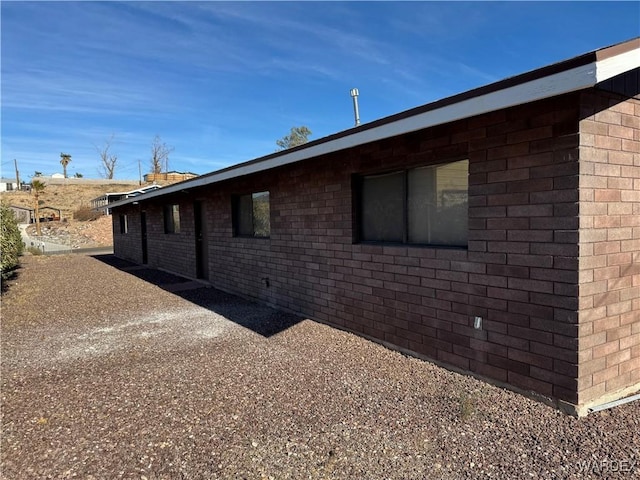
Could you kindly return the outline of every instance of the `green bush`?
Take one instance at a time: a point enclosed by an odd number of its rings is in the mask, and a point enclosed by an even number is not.
[[[13,211],[6,204],[0,204],[0,252],[1,260],[0,273],[3,280],[9,277],[11,273],[19,264],[19,257],[22,253],[24,247],[16,218]]]

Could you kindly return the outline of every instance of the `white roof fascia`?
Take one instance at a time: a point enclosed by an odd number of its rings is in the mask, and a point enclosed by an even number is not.
[[[478,115],[592,87],[598,83],[640,66],[640,49],[634,49],[627,52],[527,82],[484,94],[368,129],[357,131],[351,134],[270,158],[242,164],[214,173],[152,191],[139,196],[114,202],[109,207],[115,207],[189,189],[200,187],[226,180],[263,171],[372,142]]]
[[[599,83],[636,68],[640,68],[640,49],[634,49],[612,57],[606,58],[597,62],[596,81]]]

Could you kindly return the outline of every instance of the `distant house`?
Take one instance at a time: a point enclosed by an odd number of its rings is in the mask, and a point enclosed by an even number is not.
[[[191,179],[197,177],[198,175],[194,173],[189,172],[185,172],[169,171],[171,172],[157,173],[149,173],[144,175],[144,181],[147,183],[151,183],[160,181],[174,183]]]
[[[30,224],[35,222],[35,209],[16,206],[11,206],[9,207],[14,213],[19,224]],[[61,217],[61,210],[50,206],[40,206],[39,211],[40,221],[46,222],[47,221],[60,221]]]
[[[394,348],[535,396],[577,415],[640,391],[640,37],[400,113],[289,149],[112,204],[115,254],[120,257],[207,281],[216,286],[356,333]]]
[[[15,216],[18,223],[23,224],[29,224],[34,222],[34,210],[29,208],[16,206],[12,206],[8,207],[13,211]]]
[[[0,181],[0,192],[11,191],[18,190],[19,188],[18,183],[17,183],[15,178],[13,179],[1,178]]]
[[[39,210],[40,221],[61,221],[61,210],[57,208],[48,206],[41,206]]]
[[[135,197],[147,192],[159,189],[162,186],[156,185],[148,185],[150,186],[141,187],[137,189],[126,192],[119,192],[107,193],[91,200],[91,207],[95,210],[100,211],[108,215],[111,213],[108,207],[109,204],[119,200]]]

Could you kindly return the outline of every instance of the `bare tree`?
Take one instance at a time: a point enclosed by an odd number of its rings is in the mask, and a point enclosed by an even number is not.
[[[162,141],[158,135],[155,136],[151,148],[151,173],[160,174],[164,168],[166,173],[168,170],[169,154],[175,149],[168,146]]]
[[[68,165],[71,161],[71,154],[61,153],[60,155],[61,159],[60,162],[63,167],[64,177],[64,178],[68,178],[67,175],[67,167]]]
[[[102,147],[95,146],[96,150],[100,157],[100,164],[99,171],[101,176],[106,179],[113,179],[118,158],[117,155],[110,152],[113,143],[114,135],[112,134],[110,138],[106,141]]]

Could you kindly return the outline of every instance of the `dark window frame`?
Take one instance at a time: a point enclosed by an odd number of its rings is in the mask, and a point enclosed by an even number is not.
[[[129,233],[128,222],[128,218],[127,214],[120,214],[119,218],[120,224],[120,234],[124,235]]]
[[[248,193],[232,195],[232,217],[233,237],[246,238],[269,239],[271,235],[271,194],[269,190],[261,190]],[[267,195],[268,212],[266,229],[269,231],[266,235],[260,235],[256,228],[255,207],[254,199],[256,195],[263,195]],[[242,224],[241,217],[243,216],[241,210],[242,205],[247,205],[247,199],[250,199],[251,209],[251,230],[242,230]]]
[[[354,234],[353,241],[356,244],[389,245],[409,247],[423,247],[457,249],[468,249],[468,236],[465,245],[412,242],[409,241],[409,210],[408,206],[409,192],[409,172],[415,170],[427,167],[436,167],[455,163],[463,161],[468,161],[468,157],[464,157],[436,163],[415,165],[408,167],[387,170],[359,173],[352,175],[352,189],[353,195],[352,210],[353,230]],[[373,240],[363,238],[363,192],[365,179],[368,178],[388,175],[403,174],[402,209],[402,240],[398,241]],[[467,185],[467,223],[468,219],[468,183]],[[467,180],[469,173],[467,170]]]

